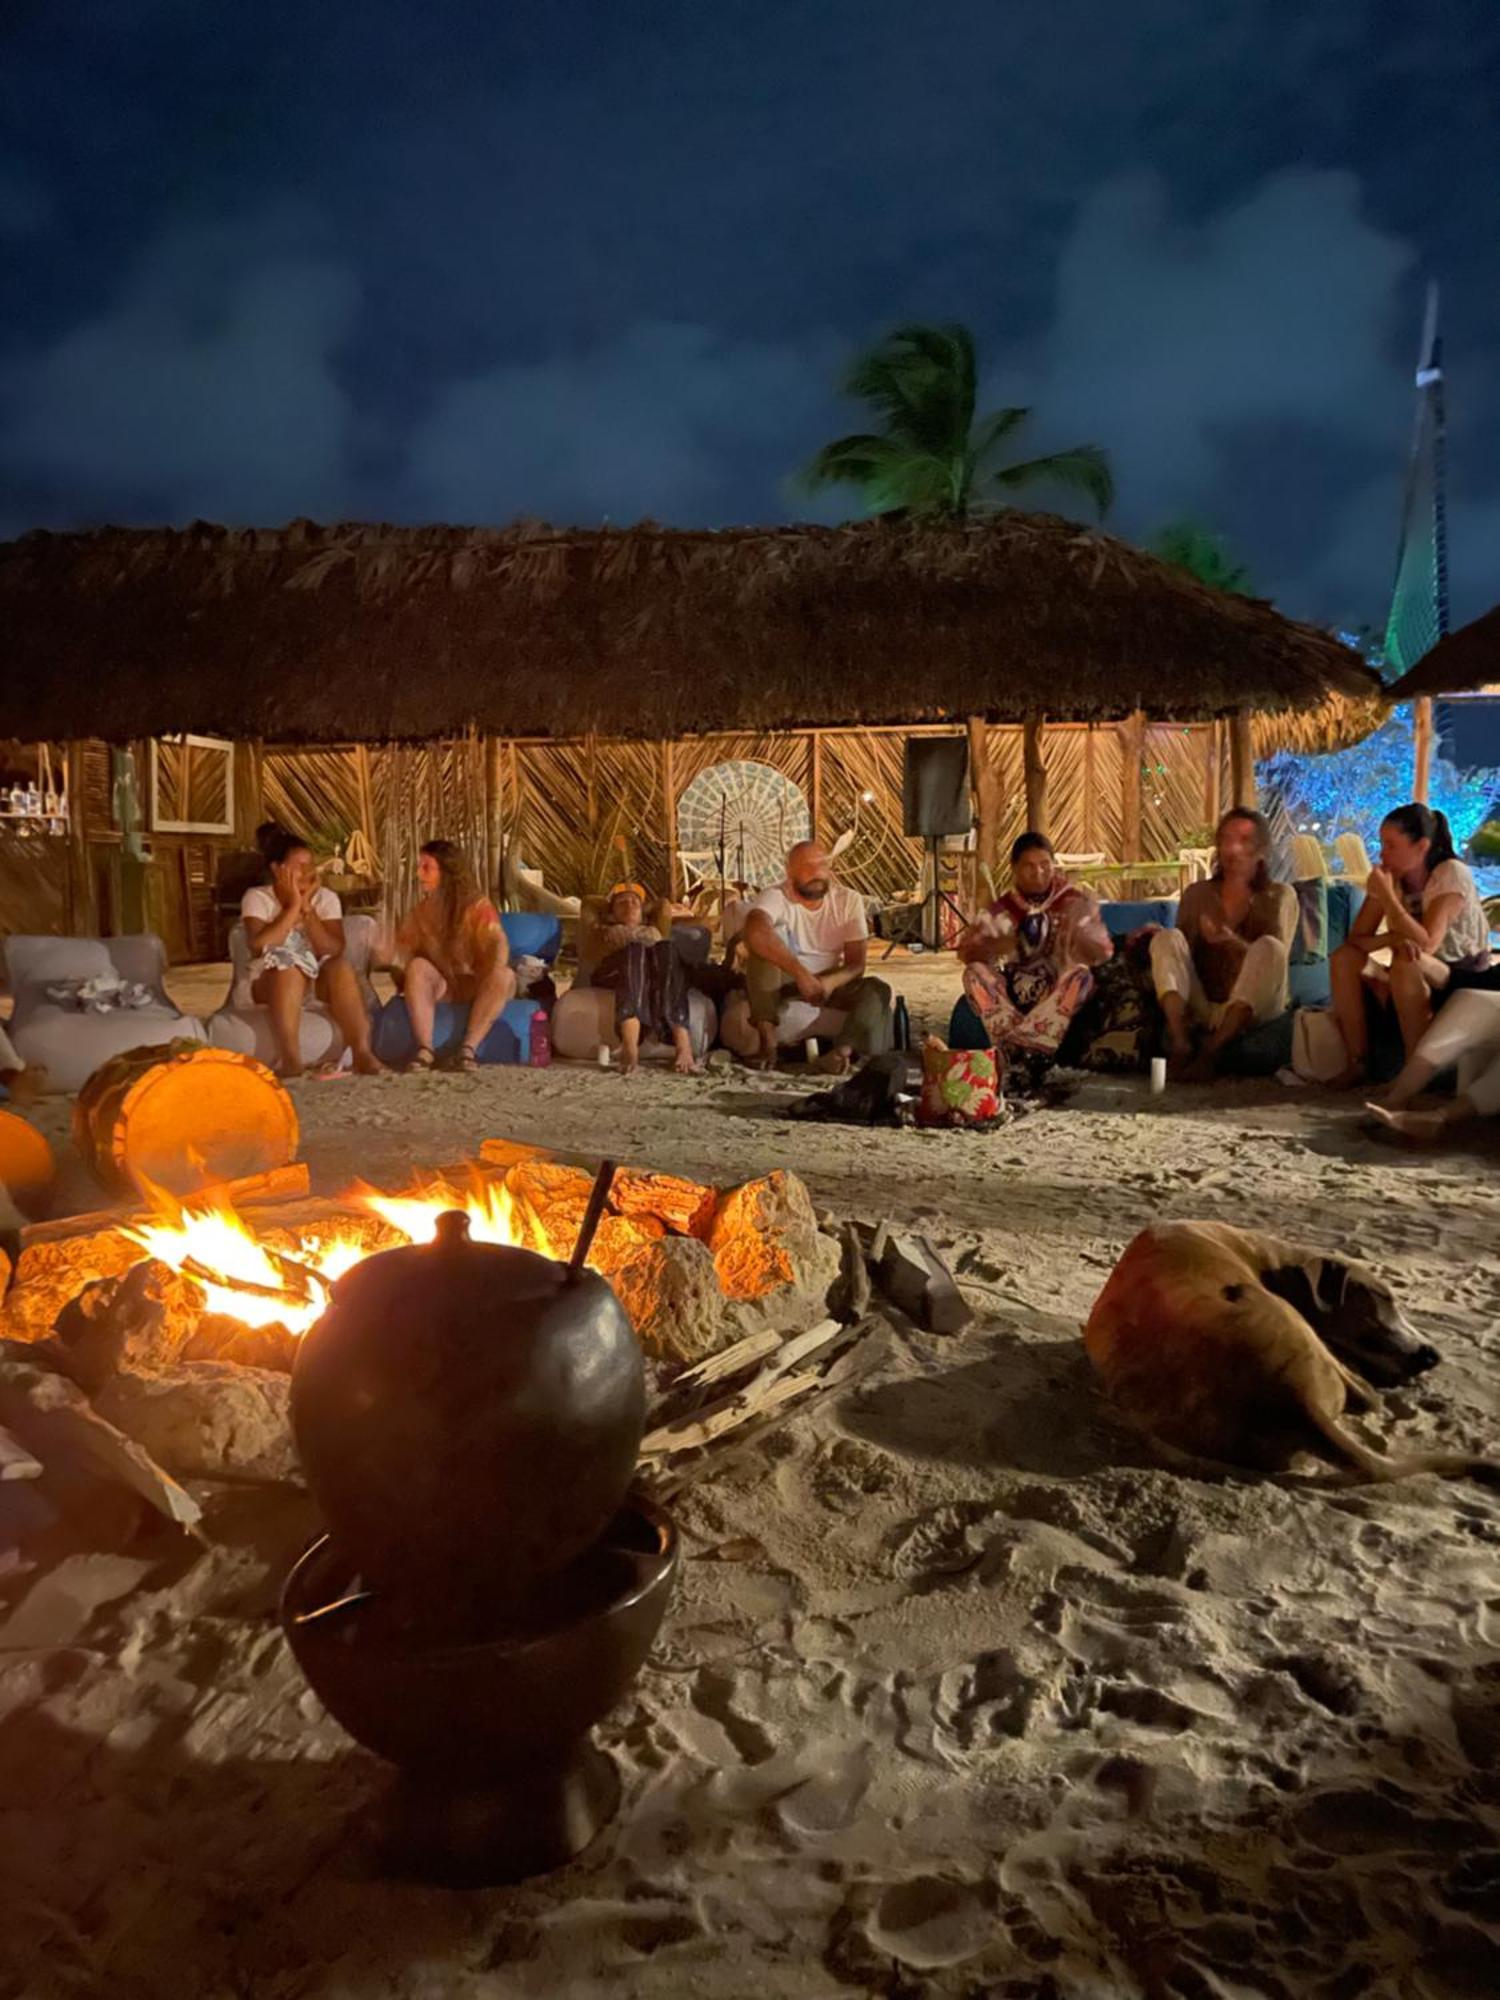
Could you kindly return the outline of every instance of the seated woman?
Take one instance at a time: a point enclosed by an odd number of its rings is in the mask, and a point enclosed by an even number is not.
[[[1215,832],[1215,865],[1210,880],[1192,883],[1181,895],[1176,928],[1158,930],[1151,939],[1151,975],[1166,1024],[1169,1071],[1182,1081],[1211,1081],[1224,1050],[1251,1027],[1277,1018],[1288,1006],[1290,951],[1298,920],[1297,894],[1289,884],[1272,880],[1269,869],[1270,828],[1263,814],[1238,806],[1223,815]],[[1195,1030],[1208,1029],[1200,1045],[1195,1046]]]
[[[516,991],[516,976],[510,966],[508,944],[495,905],[482,894],[459,847],[446,839],[433,839],[421,848],[417,875],[422,898],[398,929],[395,953],[416,1050],[408,1068],[419,1072],[433,1069],[437,1061],[433,1045],[437,1003],[448,1000],[468,1009],[455,1066],[470,1073],[478,1069],[478,1050]]]
[[[628,1074],[638,1069],[642,1038],[674,1045],[674,1070],[685,1075],[698,1072],[691,1045],[687,970],[669,938],[660,928],[645,921],[645,890],[639,882],[621,882],[613,886],[583,943],[581,956],[589,966],[588,985],[614,993],[616,1023],[621,1043],[621,1069]],[[670,933],[672,912],[657,910]]]
[[[1031,830],[1019,836],[1010,851],[1011,886],[960,938],[957,954],[965,966],[963,989],[998,1053],[1044,1059],[1054,1058],[1072,1019],[1094,988],[1091,967],[1110,957],[1113,948],[1092,892],[1071,884],[1057,866],[1050,840]]]
[[[1448,1000],[1382,1101],[1368,1104],[1367,1109],[1379,1123],[1414,1143],[1439,1144],[1470,1122],[1500,1114],[1500,982],[1459,990]],[[1459,1069],[1459,1087],[1452,1101],[1434,1108],[1411,1109],[1412,1103],[1442,1071]]]
[[[384,1070],[371,1048],[371,1023],[359,982],[345,957],[341,904],[332,890],[319,886],[308,842],[273,820],[260,825],[254,838],[268,869],[268,881],[244,892],[241,914],[251,955],[251,998],[267,1008],[278,1051],[277,1072],[285,1079],[304,1074],[300,1048],[301,1012],[312,992],[328,1007],[350,1048],[356,1072],[377,1075]]]
[[[1368,1063],[1371,1013],[1394,1010],[1406,1055],[1412,1058],[1431,1024],[1437,995],[1445,993],[1455,969],[1481,970],[1489,964],[1489,925],[1471,872],[1456,857],[1446,816],[1420,803],[1410,803],[1385,816],[1380,829],[1381,861],[1365,882],[1365,898],[1346,941],[1329,958],[1333,1008],[1349,1061],[1329,1087],[1349,1088],[1364,1080]]]

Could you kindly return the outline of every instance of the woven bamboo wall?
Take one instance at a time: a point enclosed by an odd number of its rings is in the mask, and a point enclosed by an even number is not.
[[[619,875],[634,875],[653,887],[668,885],[676,840],[675,802],[698,775],[718,763],[756,760],[784,772],[816,807],[818,833],[828,843],[852,826],[855,834],[839,865],[842,877],[865,894],[886,897],[911,890],[919,880],[923,848],[902,833],[902,748],[907,735],[947,731],[850,731],[719,734],[666,744],[598,738],[522,740],[504,745],[497,807],[506,846],[562,895],[594,893]],[[390,909],[404,908],[415,895],[415,860],[421,841],[437,834],[460,842],[482,874],[486,845],[483,743],[470,739],[418,747],[268,751],[265,758],[265,808],[299,830],[362,826],[379,856]],[[1101,852],[1111,861],[1172,857],[1182,845],[1198,844],[1228,791],[1227,732],[1213,725],[1148,727],[1141,746],[1141,853],[1125,855],[1127,736],[1123,726],[1048,725],[1045,735],[1050,832],[1062,852]],[[1024,825],[1025,803],[1020,729],[995,728],[988,735],[1002,803],[1001,853]]]

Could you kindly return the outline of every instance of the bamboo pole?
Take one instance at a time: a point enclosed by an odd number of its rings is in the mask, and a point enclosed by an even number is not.
[[[811,836],[814,842],[820,842],[823,835],[822,822],[822,748],[820,731],[814,730],[809,733],[810,742],[809,757],[809,807]]]
[[[661,783],[661,797],[663,816],[663,834],[668,860],[668,893],[674,905],[680,900],[681,888],[679,851],[675,824],[676,804],[674,766],[674,747],[671,739],[662,742]]]
[[[1414,763],[1412,789],[1412,801],[1425,804],[1429,799],[1434,727],[1433,700],[1429,697],[1420,697],[1414,705]]]
[[[1231,747],[1231,773],[1233,804],[1237,807],[1255,808],[1256,800],[1252,722],[1249,710],[1242,709],[1235,712],[1230,723]]]
[[[484,768],[484,843],[487,892],[495,896],[501,881],[504,839],[504,776],[503,771],[504,741],[487,734],[483,740]]]
[[[1098,809],[1095,731],[1092,725],[1087,725],[1084,742],[1084,791],[1082,848],[1086,851],[1098,851],[1101,847],[1098,831]]]
[[[1027,829],[1046,835],[1048,831],[1048,776],[1043,746],[1045,724],[1042,719],[1029,719],[1023,723],[1022,737]]]
[[[1213,829],[1220,815],[1219,797],[1220,783],[1220,734],[1218,721],[1209,721],[1204,728],[1205,758],[1203,795],[1203,818],[1206,826]]]
[[[974,799],[976,824],[976,859],[981,870],[988,869],[992,876],[997,873],[1001,807],[999,782],[990,752],[988,726],[985,717],[976,715],[967,719],[971,787]]]
[[[1121,784],[1122,861],[1137,862],[1142,859],[1142,761],[1146,724],[1145,712],[1137,710],[1120,727],[1122,750]]]

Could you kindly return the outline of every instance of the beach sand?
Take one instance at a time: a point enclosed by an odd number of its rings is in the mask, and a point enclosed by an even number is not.
[[[1371,1420],[1387,1440],[1500,1451],[1500,1192],[1494,1149],[1433,1158],[1395,1153],[1358,1133],[1348,1104],[1266,1083],[1173,1090],[1153,1104],[1140,1081],[1081,1080],[1070,1102],[988,1135],[871,1132],[790,1122],[796,1079],[623,1077],[564,1068],[296,1087],[315,1185],[331,1192],[356,1174],[391,1183],[503,1134],[726,1182],[787,1165],[835,1215],[919,1224],[954,1263],[980,1318],[954,1339],[899,1332],[879,1372],[763,1441],[683,1499],[686,1562],[652,1664],[602,1733],[626,1780],[623,1810],[592,1850],[560,1875],[514,1889],[457,1894],[378,1879],[360,1839],[383,1775],[326,1717],[299,1677],[273,1618],[279,1578],[312,1529],[308,1503],[291,1489],[227,1489],[210,1507],[206,1551],[163,1537],[126,1553],[76,1553],[0,1587],[0,1994],[465,2000],[470,1996],[1014,1996],[1016,2000],[1453,2000],[1500,1992],[1500,1497],[1474,1483],[1416,1479],[1388,1489],[1191,1480],[1156,1468],[1096,1394],[1078,1331],[1116,1256],[1156,1217],[1232,1219],[1379,1265],[1444,1362]],[[942,1018],[955,983],[951,964],[906,963],[899,973],[919,1020]]]

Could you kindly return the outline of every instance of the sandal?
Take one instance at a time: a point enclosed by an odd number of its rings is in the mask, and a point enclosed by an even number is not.
[[[432,1047],[424,1045],[418,1049],[406,1066],[408,1073],[424,1073],[432,1071],[436,1066],[436,1057]]]
[[[477,1074],[480,1066],[475,1049],[472,1045],[464,1044],[460,1048],[455,1059],[454,1067],[463,1074]]]

